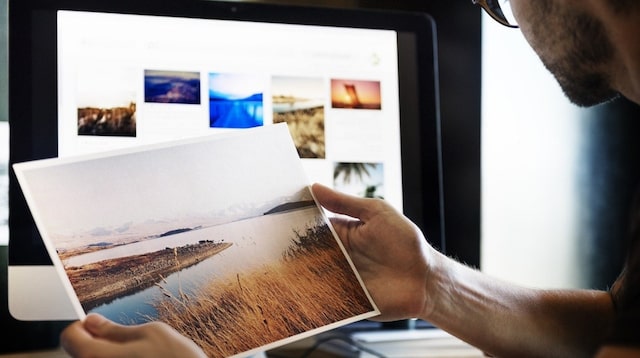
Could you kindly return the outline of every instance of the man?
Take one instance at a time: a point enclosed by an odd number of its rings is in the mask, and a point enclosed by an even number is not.
[[[352,217],[333,220],[335,229],[352,258],[381,313],[378,320],[394,320],[415,317],[424,319],[494,356],[539,357],[640,357],[640,208],[634,212],[632,230],[633,241],[625,269],[610,291],[582,290],[533,290],[498,281],[442,255],[429,246],[418,228],[382,200],[351,197],[316,184],[312,189],[319,203],[329,210]],[[640,0],[510,0],[516,21],[527,40],[573,102],[582,106],[594,105],[622,95],[640,105]],[[162,323],[156,323],[131,327],[120,326],[93,314],[83,322],[74,322],[61,335],[62,346],[73,356],[154,355],[203,357],[203,351]],[[508,25],[496,0],[473,0],[497,19]]]

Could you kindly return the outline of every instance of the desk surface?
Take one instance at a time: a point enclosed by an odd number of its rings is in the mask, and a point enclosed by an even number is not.
[[[359,357],[363,358],[376,356],[365,352],[370,349],[389,358],[399,357],[406,358],[480,358],[485,356],[481,351],[438,329],[428,329],[430,330],[397,331],[386,334],[360,335],[356,334],[341,337],[334,334],[322,334],[295,342],[267,352],[263,355],[254,358],[295,358],[304,356],[310,358]],[[69,358],[68,354],[61,349],[7,354],[0,354],[0,358]],[[364,352],[354,346],[354,342],[364,348]]]

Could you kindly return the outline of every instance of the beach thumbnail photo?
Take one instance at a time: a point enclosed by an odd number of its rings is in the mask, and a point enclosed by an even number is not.
[[[273,107],[273,123],[287,123],[292,137],[300,158],[325,158],[325,110],[324,105],[326,98],[323,78],[273,76],[271,84]]]

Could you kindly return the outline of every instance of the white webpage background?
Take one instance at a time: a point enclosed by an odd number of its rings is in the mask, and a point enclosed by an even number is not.
[[[60,11],[58,15],[59,155],[65,156],[208,134],[229,129],[209,128],[208,73],[249,74],[263,76],[266,84],[274,76],[321,78],[325,85],[325,121],[326,159],[302,159],[305,170],[311,181],[333,186],[333,164],[339,162],[362,163],[382,163],[384,168],[384,197],[398,209],[402,211],[402,190],[398,85],[397,38],[395,31],[260,23],[132,15]],[[86,104],[81,102],[82,84],[88,80],[82,76],[90,76],[91,81],[99,81],[105,90],[101,105],[121,105],[122,99],[112,95],[118,93],[131,96],[131,88],[135,90],[137,133],[135,138],[87,136],[77,136],[77,109]],[[144,69],[200,72],[201,82],[201,104],[169,106],[144,102]],[[372,80],[381,82],[381,110],[331,109],[330,79]],[[271,89],[266,85],[263,95],[264,126],[272,122]]]

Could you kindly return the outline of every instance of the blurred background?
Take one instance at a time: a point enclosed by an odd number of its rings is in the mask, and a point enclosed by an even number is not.
[[[468,0],[440,1],[342,0],[308,1],[283,1],[271,0],[267,2],[339,7],[355,7],[428,12],[434,17],[438,28],[444,179],[446,254],[495,276],[528,286],[543,287],[561,287],[608,288],[619,272],[624,258],[628,214],[632,196],[640,179],[640,144],[634,137],[640,128],[640,110],[638,106],[622,99],[590,109],[579,108],[569,103],[551,76],[543,67],[518,30],[498,26]],[[7,92],[7,0],[0,0],[0,209],[0,268],[2,284],[6,292],[6,232]],[[24,330],[47,332],[57,327],[35,324],[24,325]],[[7,311],[6,295],[0,299],[2,322],[12,321]]]

